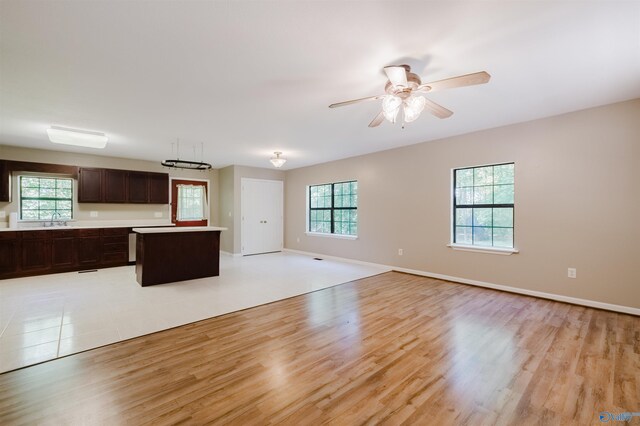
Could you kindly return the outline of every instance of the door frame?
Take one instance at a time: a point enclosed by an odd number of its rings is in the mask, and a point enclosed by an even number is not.
[[[185,177],[173,176],[175,177],[170,176],[169,181],[169,219],[171,223],[175,223],[172,216],[173,206],[173,193],[172,195],[173,181],[176,180],[192,181],[201,182],[205,182],[207,185],[207,197],[208,207],[206,210],[206,214],[207,226],[209,226],[211,222],[211,186],[210,179],[202,179]]]
[[[252,178],[240,177],[240,218],[241,222],[240,231],[241,235],[240,242],[241,247],[240,254],[244,256],[245,238],[245,222],[243,212],[243,198],[244,194],[243,187],[243,182],[246,181],[269,182],[277,182],[281,185],[282,193],[282,207],[281,212],[282,212],[280,220],[282,234],[281,245],[282,249],[284,245],[284,181],[275,179],[264,179]]]

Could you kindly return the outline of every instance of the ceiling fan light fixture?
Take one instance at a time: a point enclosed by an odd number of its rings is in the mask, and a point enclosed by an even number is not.
[[[383,113],[385,118],[391,123],[395,123],[398,113],[403,102],[401,98],[395,95],[386,95],[383,100],[382,105]]]
[[[277,168],[281,168],[286,162],[287,160],[284,158],[279,156],[283,155],[282,154],[282,152],[274,152],[275,156],[270,159],[270,161],[273,165],[273,166]]]
[[[403,108],[405,122],[411,122],[417,119],[425,108],[426,100],[423,96],[416,96],[412,95],[404,101],[404,110]]]

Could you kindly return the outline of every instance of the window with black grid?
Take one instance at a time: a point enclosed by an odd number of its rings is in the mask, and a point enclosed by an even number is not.
[[[357,235],[357,192],[358,186],[357,181],[351,181],[309,186],[309,232],[346,235]]]
[[[72,196],[73,192],[73,182],[71,178],[60,178],[29,176],[21,176],[19,181],[20,195],[20,216],[21,220],[51,220],[52,218],[58,220],[72,220],[73,202]]]
[[[463,168],[454,170],[453,242],[457,244],[494,247],[514,248],[514,163],[507,163],[487,166]]]

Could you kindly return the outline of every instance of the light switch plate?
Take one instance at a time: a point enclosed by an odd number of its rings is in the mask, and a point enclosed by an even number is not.
[[[91,218],[95,218],[98,217],[98,211],[90,211],[90,216]]]
[[[154,217],[157,218],[162,218],[163,215],[162,212],[154,212]]]
[[[0,210],[0,219],[2,219],[6,218],[6,213],[3,209],[1,212]]]

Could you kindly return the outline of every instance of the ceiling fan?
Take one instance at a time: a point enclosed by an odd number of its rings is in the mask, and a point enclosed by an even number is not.
[[[378,127],[385,118],[392,123],[396,122],[401,108],[403,113],[403,124],[414,121],[425,108],[435,116],[442,119],[450,117],[453,112],[419,94],[447,89],[488,83],[490,75],[484,71],[450,78],[423,84],[419,76],[411,72],[410,65],[393,65],[384,67],[384,71],[388,78],[385,88],[385,94],[336,103],[329,105],[330,109],[353,104],[360,102],[382,99],[382,111],[370,122],[369,127]]]

